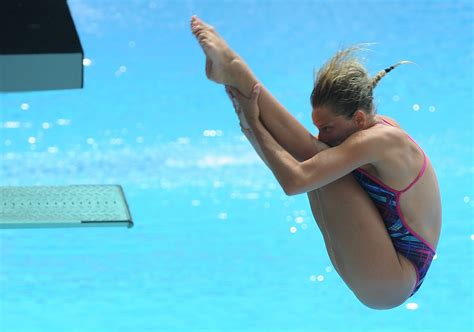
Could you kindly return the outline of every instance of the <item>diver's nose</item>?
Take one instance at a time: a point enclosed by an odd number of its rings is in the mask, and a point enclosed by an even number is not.
[[[325,142],[326,137],[325,136],[325,135],[320,133],[316,136],[317,138],[317,139],[323,142]]]

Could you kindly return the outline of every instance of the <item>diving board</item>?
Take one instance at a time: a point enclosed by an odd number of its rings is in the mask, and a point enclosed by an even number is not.
[[[123,226],[133,228],[133,222],[123,190],[120,185],[71,185],[69,186],[0,186],[0,228],[33,228],[113,226],[118,227]]]
[[[18,92],[47,90],[80,89],[84,87],[84,70],[83,66],[84,52],[68,4],[66,0],[0,0],[0,31],[2,31],[0,49],[0,92]],[[80,12],[77,16],[81,16]]]

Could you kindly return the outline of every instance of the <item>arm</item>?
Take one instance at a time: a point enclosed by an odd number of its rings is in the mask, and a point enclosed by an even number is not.
[[[260,120],[260,111],[258,105],[258,100],[260,89],[256,85],[249,100],[240,96],[235,97],[237,101],[234,105],[240,107],[251,130],[255,135],[257,141],[270,168],[287,195],[293,195],[304,192],[309,192],[322,187],[343,177],[362,165],[378,162],[381,157],[390,145],[386,136],[380,137],[366,131],[358,131],[351,135],[341,145],[321,151],[311,158],[301,163],[293,158],[287,151],[280,146],[262,124]]]
[[[267,167],[271,169],[270,165],[266,159],[258,142],[252,130],[250,130],[247,122],[242,112],[237,112],[240,122],[241,129],[244,134],[252,145],[256,151],[257,153],[267,166]]]
[[[374,163],[379,161],[389,145],[383,141],[384,139],[362,131],[353,134],[346,139],[343,143],[339,145],[320,152],[310,159],[300,163],[296,171],[294,186],[289,188],[289,194],[293,195],[301,193],[309,192],[322,187],[343,177],[362,165]]]
[[[287,195],[290,192],[288,188],[292,188],[296,182],[295,175],[295,170],[299,168],[300,163],[276,141],[260,120],[258,102],[259,93],[252,94],[252,98],[249,100],[234,89],[226,87],[226,91],[232,102],[240,121],[240,125],[242,130],[266,165],[270,168]],[[329,147],[312,136],[311,142],[313,154],[315,154]]]
[[[355,133],[348,138],[341,144],[331,149],[324,145],[319,146],[324,149],[311,158],[303,162],[299,162],[295,159],[275,141],[259,120],[248,123],[252,129],[270,168],[287,195],[294,195],[309,192],[322,187],[350,173],[357,168],[363,165],[376,162],[382,153],[382,149],[386,149],[386,144],[377,139],[372,135],[362,132]]]
[[[259,143],[256,138],[255,134],[250,128],[242,112],[236,112],[239,118],[241,130],[255,149],[257,153],[267,166],[267,167],[271,169],[270,165],[265,156]],[[320,152],[329,148],[328,145],[320,141],[314,135],[311,140],[313,146],[311,149],[311,155],[313,156]],[[264,126],[268,134],[272,136],[275,141],[276,140],[268,129]],[[292,156],[300,162],[303,162],[298,159],[290,153]],[[264,125],[263,122],[260,124]],[[304,160],[311,159],[308,158]]]
[[[270,92],[261,82],[262,88],[259,98],[258,103],[260,111],[260,118],[262,123],[275,140],[298,161],[303,161],[309,159],[317,153],[314,148],[313,143],[315,137],[286,109]],[[239,58],[239,61],[233,61],[232,64],[236,82],[232,86],[245,96],[250,96],[253,86],[259,81],[250,68],[243,59]]]
[[[297,170],[300,168],[300,163],[278,143],[266,129],[261,122],[258,120],[249,123],[250,129],[254,134],[256,142],[259,147],[262,154],[262,158],[275,176],[286,194],[291,196],[292,189],[290,189],[295,187]]]

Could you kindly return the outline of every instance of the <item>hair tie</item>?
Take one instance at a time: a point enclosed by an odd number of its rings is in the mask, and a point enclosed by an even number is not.
[[[390,68],[385,69],[386,74],[387,73],[393,69],[395,67],[393,66],[388,67]]]

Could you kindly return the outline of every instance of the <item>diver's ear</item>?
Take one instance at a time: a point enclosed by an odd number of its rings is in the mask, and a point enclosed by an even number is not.
[[[357,127],[359,127],[363,124],[361,123],[364,122],[363,115],[362,115],[360,110],[357,110],[352,117],[352,120]]]
[[[362,127],[363,126],[366,119],[367,118],[365,113],[361,110],[357,110],[354,114],[353,119],[358,127]]]

